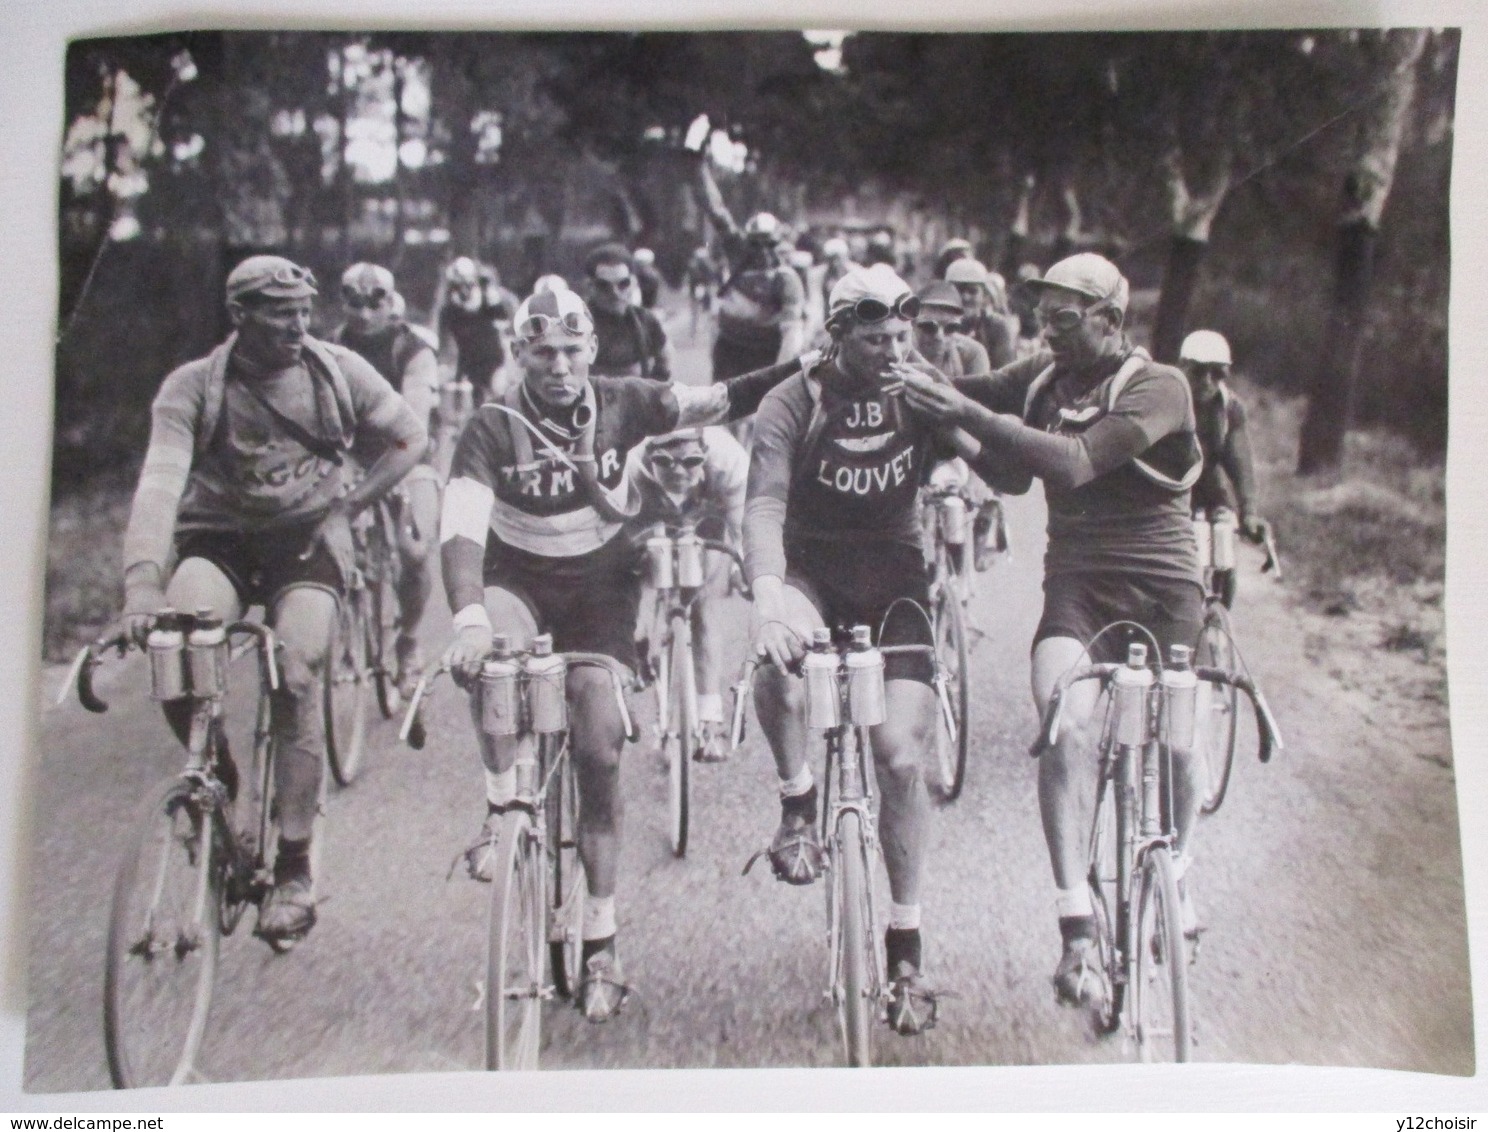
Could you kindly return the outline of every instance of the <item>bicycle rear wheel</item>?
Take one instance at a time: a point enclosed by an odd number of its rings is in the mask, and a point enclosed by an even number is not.
[[[492,1070],[529,1070],[538,1068],[541,1033],[541,1012],[545,986],[545,902],[541,850],[529,813],[514,809],[503,815],[490,908],[486,987],[486,1068]]]
[[[1133,1019],[1136,1042],[1143,1061],[1188,1061],[1191,1054],[1192,1037],[1188,991],[1188,958],[1181,930],[1177,889],[1168,848],[1160,844],[1147,852],[1141,867],[1135,938],[1133,942]]]
[[[387,563],[381,563],[368,587],[369,611],[366,627],[368,665],[372,675],[379,710],[384,718],[391,719],[399,712],[401,701],[392,668],[395,652],[395,642],[401,623],[394,573]]]
[[[964,786],[969,740],[968,724],[969,716],[967,643],[961,605],[952,587],[944,584],[936,597],[933,623],[936,648],[936,657],[941,683],[938,693],[937,716],[927,785],[933,797],[942,804],[954,802],[960,795]]]
[[[339,786],[349,786],[359,771],[365,747],[367,726],[366,698],[370,681],[366,653],[366,635],[363,623],[367,610],[367,590],[354,588],[342,601],[332,628],[324,674],[324,705],[327,757],[331,773]]]
[[[868,887],[872,880],[859,812],[846,809],[837,822],[834,878],[835,930],[832,934],[835,947],[833,988],[849,1067],[872,1066],[871,1031],[877,1000],[873,941],[869,938]]]
[[[1209,708],[1198,720],[1197,739],[1202,744],[1208,786],[1200,808],[1205,815],[1215,813],[1223,802],[1232,772],[1236,746],[1239,694],[1235,688],[1209,686],[1206,690]],[[1231,633],[1228,612],[1217,601],[1210,601],[1194,660],[1197,665],[1234,671],[1238,662]]]
[[[683,858],[687,850],[690,814],[690,766],[698,739],[696,680],[688,626],[683,621],[685,613],[673,617],[669,635],[671,639],[668,688],[670,701],[667,707],[665,744],[668,766],[668,839],[674,857]]]
[[[572,998],[582,976],[582,915],[587,892],[587,882],[577,843],[578,799],[576,777],[566,756],[557,779],[550,787],[545,797],[547,847],[550,882],[548,890],[548,936],[549,958],[555,992],[561,997]]]
[[[219,947],[219,890],[222,867],[218,811],[203,804],[198,786],[179,778],[168,781],[148,797],[135,822],[132,838],[116,877],[108,927],[104,995],[104,1034],[110,1077],[115,1088],[178,1085],[200,1077],[195,1066],[209,1019]]]

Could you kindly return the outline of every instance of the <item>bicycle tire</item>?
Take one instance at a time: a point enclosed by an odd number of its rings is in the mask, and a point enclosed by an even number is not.
[[[196,784],[174,777],[152,791],[140,808],[126,852],[116,875],[107,934],[104,988],[104,1038],[110,1078],[115,1088],[184,1084],[200,1075],[195,1066],[209,1020],[220,944],[219,895],[220,873],[218,811],[203,808]]]
[[[546,988],[544,955],[546,906],[539,846],[529,813],[515,808],[502,817],[488,926],[486,993],[486,1069],[491,1070],[532,1070],[538,1067],[541,1038],[542,1002]]]
[[[937,661],[943,675],[945,690],[956,732],[954,739],[949,732],[942,705],[937,702],[933,750],[932,776],[929,785],[933,797],[943,806],[958,800],[964,787],[969,742],[968,649],[960,600],[949,586],[942,586],[936,599],[933,623]]]
[[[670,660],[669,703],[667,707],[668,809],[668,837],[672,854],[679,859],[686,856],[689,834],[691,773],[690,766],[698,738],[696,678],[688,628],[682,620],[687,615],[679,612],[673,619],[668,635],[670,639]]]
[[[1106,779],[1098,788],[1090,845],[1088,879],[1096,925],[1099,956],[1106,980],[1108,993],[1102,1007],[1096,1011],[1096,1028],[1103,1034],[1113,1034],[1120,1026],[1126,987],[1121,949],[1118,944],[1118,917],[1121,913],[1122,901],[1120,895],[1121,879],[1116,857],[1120,851],[1120,834],[1116,813],[1116,799],[1113,781]]]
[[[1188,956],[1181,928],[1178,897],[1169,849],[1164,844],[1151,847],[1143,857],[1133,950],[1133,1032],[1142,1061],[1189,1061],[1192,1050],[1192,1033],[1188,987]]]
[[[548,929],[549,959],[555,992],[562,998],[572,998],[582,976],[582,919],[587,890],[586,875],[578,851],[577,837],[578,805],[577,780],[570,760],[566,758],[555,783],[545,795],[546,835],[550,881],[549,887]]]
[[[366,609],[362,603],[366,590],[354,590],[341,601],[331,629],[328,652],[323,674],[323,702],[327,759],[332,776],[340,787],[350,786],[359,772],[365,749],[367,733],[366,697],[369,673],[365,653],[366,635],[361,621]]]
[[[366,624],[369,668],[372,674],[378,708],[384,719],[391,719],[399,712],[402,700],[389,661],[395,655],[394,643],[401,624],[395,581],[385,562],[378,566],[368,590],[370,609]]]
[[[836,913],[838,919],[836,968],[839,976],[834,982],[848,1065],[853,1068],[872,1066],[871,1031],[874,1001],[873,943],[868,937],[867,901],[870,878],[860,815],[856,810],[844,810],[838,819],[836,837],[839,874]]]
[[[1199,811],[1206,816],[1217,812],[1224,800],[1232,773],[1237,740],[1239,693],[1234,687],[1208,687],[1209,712],[1199,722],[1207,786]],[[1197,665],[1232,671],[1236,668],[1236,655],[1227,611],[1216,601],[1210,601],[1194,660]]]

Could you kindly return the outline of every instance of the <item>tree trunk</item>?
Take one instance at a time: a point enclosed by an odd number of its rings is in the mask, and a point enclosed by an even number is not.
[[[1227,154],[1217,162],[1211,184],[1202,192],[1191,192],[1183,170],[1181,157],[1176,151],[1167,158],[1167,187],[1173,227],[1152,339],[1152,350],[1155,360],[1167,363],[1176,362],[1187,327],[1188,314],[1207,247],[1213,222],[1227,194],[1231,178],[1231,161]]]
[[[1335,471],[1341,464],[1345,435],[1350,423],[1380,222],[1390,190],[1415,82],[1415,67],[1428,35],[1424,29],[1397,29],[1381,32],[1375,42],[1379,61],[1380,96],[1368,106],[1358,126],[1359,156],[1344,183],[1334,290],[1322,358],[1315,370],[1300,441],[1298,471],[1302,474]]]
[[[401,150],[406,131],[406,118],[403,107],[403,100],[405,85],[405,70],[396,54],[392,54],[390,64],[393,72],[394,132],[395,161],[393,179],[395,206],[393,229],[392,267],[395,277],[401,266],[405,247],[404,241],[407,186]]]

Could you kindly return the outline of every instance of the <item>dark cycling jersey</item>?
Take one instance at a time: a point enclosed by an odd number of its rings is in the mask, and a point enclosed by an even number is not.
[[[374,334],[359,334],[349,325],[343,325],[331,333],[330,340],[354,351],[373,366],[399,393],[403,393],[403,380],[409,366],[417,355],[426,350],[432,355],[436,352],[402,320],[397,320],[381,332]]]
[[[616,314],[592,305],[591,310],[599,345],[598,352],[590,370],[591,375],[612,377],[633,376],[667,380],[671,377],[669,361],[666,354],[667,336],[659,320],[653,312],[628,304],[624,312]]]
[[[470,382],[482,391],[489,390],[493,375],[507,359],[498,324],[513,318],[514,312],[504,301],[494,306],[485,305],[473,312],[452,304],[445,305],[439,315],[440,340],[453,340],[457,349],[457,376]]]
[[[1206,402],[1196,403],[1197,433],[1204,457],[1204,469],[1193,489],[1192,505],[1195,510],[1227,508],[1248,514],[1256,494],[1252,453],[1244,404],[1224,385],[1220,383],[1218,395]]]

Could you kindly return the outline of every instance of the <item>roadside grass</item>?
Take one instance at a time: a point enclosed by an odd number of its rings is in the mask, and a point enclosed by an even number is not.
[[[121,573],[122,541],[132,495],[132,486],[107,477],[55,501],[51,507],[47,559],[43,656],[47,662],[66,662],[78,648],[97,637],[117,620],[123,600]]]

